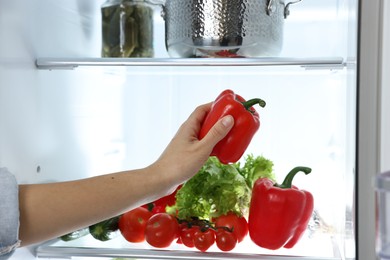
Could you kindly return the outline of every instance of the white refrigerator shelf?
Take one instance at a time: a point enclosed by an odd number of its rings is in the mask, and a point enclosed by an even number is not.
[[[72,69],[83,66],[87,67],[90,66],[300,66],[309,68],[332,69],[343,68],[351,62],[345,62],[342,57],[299,58],[277,57],[251,58],[42,58],[44,57],[36,59],[36,67],[39,69],[46,69],[50,70],[57,69]]]

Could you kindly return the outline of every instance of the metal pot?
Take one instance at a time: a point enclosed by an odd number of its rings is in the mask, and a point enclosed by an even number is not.
[[[163,16],[165,20],[165,42],[168,53],[172,57],[215,57],[226,56],[231,57],[242,56],[247,57],[278,56],[282,48],[284,20],[289,14],[289,8],[291,4],[299,3],[303,0],[297,0],[287,3],[283,0],[167,0],[163,8]]]

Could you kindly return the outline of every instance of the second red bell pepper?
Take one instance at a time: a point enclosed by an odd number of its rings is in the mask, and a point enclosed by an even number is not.
[[[231,90],[225,90],[219,95],[213,103],[210,111],[204,121],[198,137],[202,139],[219,119],[227,115],[233,116],[234,120],[234,125],[226,137],[219,142],[214,148],[211,155],[216,157],[224,164],[237,162],[241,157],[247,148],[254,135],[260,127],[260,122],[259,115],[253,107],[254,105],[258,104],[262,107],[264,107],[266,102],[258,98],[255,98],[247,101],[241,96],[236,94]]]
[[[303,171],[306,175],[310,173],[311,169],[307,167],[296,167],[287,175],[284,181],[281,185],[276,184],[271,180],[267,178],[260,178],[255,183],[252,192],[248,222],[250,238],[256,244],[261,247],[274,250],[278,249],[282,247],[291,248],[298,242],[306,229],[312,214],[314,205],[314,200],[312,194],[304,190],[300,190],[296,187],[292,185],[292,181],[297,172]]]

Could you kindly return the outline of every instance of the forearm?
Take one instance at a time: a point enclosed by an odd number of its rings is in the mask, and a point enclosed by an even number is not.
[[[69,182],[28,185],[20,185],[19,192],[20,227],[19,237],[24,245],[39,242],[59,236],[121,214],[131,209],[173,192],[177,186],[192,177],[201,167],[207,159],[216,143],[226,136],[233,126],[234,120],[233,116],[228,116],[218,121],[202,140],[198,140],[199,130],[204,119],[212,104],[206,104],[198,107],[182,125],[158,160],[150,166],[142,169],[111,174]]]
[[[155,165],[147,168],[143,169],[100,176],[75,181],[45,184],[23,185],[19,187],[20,221],[20,228],[19,235],[23,245],[34,243],[57,237],[64,234],[90,225],[120,214],[128,210],[164,195],[169,191],[174,189],[174,185],[165,177],[163,173],[159,174],[158,170]]]

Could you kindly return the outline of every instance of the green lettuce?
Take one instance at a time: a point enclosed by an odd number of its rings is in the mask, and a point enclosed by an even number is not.
[[[197,218],[211,221],[214,218],[229,212],[233,212],[240,216],[247,214],[250,204],[252,184],[258,177],[267,177],[274,178],[272,171],[273,163],[264,157],[258,157],[248,156],[246,162],[242,168],[239,163],[235,164],[223,164],[215,157],[210,157],[200,171],[183,185],[176,195],[176,204],[167,208],[167,212],[176,215],[179,219],[186,220]]]
[[[250,154],[246,156],[245,160],[245,164],[241,167],[240,163],[236,163],[235,166],[236,168],[245,179],[248,186],[252,189],[255,181],[259,178],[269,178],[275,182],[276,178],[273,169],[274,165],[272,161],[268,159],[263,156],[258,156],[256,157]]]

